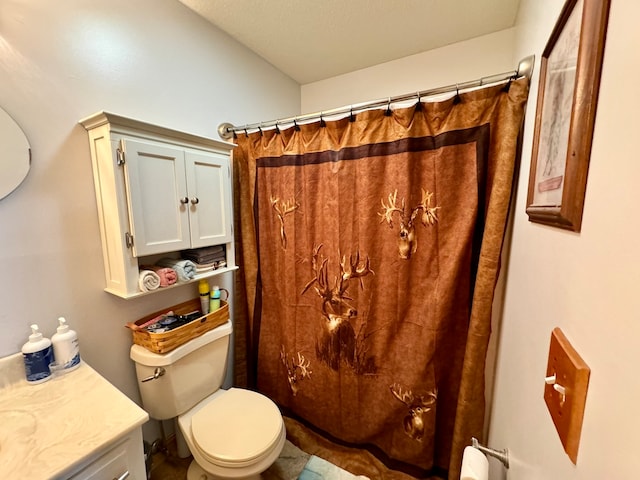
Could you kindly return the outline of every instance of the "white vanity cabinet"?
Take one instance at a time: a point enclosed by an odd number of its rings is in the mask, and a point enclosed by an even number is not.
[[[161,127],[105,112],[101,112],[80,121],[87,131],[89,136],[102,241],[107,291],[124,298],[142,295],[138,287],[138,266],[153,262],[164,255],[178,257],[180,250],[224,244],[227,255],[227,267],[200,275],[198,279],[234,269],[230,154],[233,144],[198,136]]]
[[[78,470],[69,477],[64,476],[70,480],[113,480],[127,479],[131,480],[135,479],[146,480],[146,470],[144,462],[144,453],[141,429],[137,428],[123,440],[116,442],[116,445],[105,448],[87,460]]]
[[[24,361],[21,352],[0,359],[0,479],[39,480],[110,480],[115,479],[146,480],[142,427],[150,419],[148,414],[83,360],[77,369],[64,373],[57,373],[49,381],[34,385],[24,380]]]

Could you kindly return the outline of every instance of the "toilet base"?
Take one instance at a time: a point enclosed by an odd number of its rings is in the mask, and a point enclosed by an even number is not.
[[[228,480],[230,479],[217,476],[205,471],[194,459],[190,465],[187,472],[187,480]],[[246,477],[236,478],[236,480],[259,480],[263,477],[259,474]]]

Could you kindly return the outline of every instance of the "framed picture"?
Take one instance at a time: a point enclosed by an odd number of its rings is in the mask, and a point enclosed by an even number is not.
[[[588,169],[595,118],[610,0],[567,0],[542,55],[539,87],[526,211],[530,221],[579,232],[581,227]]]

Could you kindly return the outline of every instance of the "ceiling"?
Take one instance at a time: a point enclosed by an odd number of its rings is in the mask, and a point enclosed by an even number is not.
[[[306,84],[512,27],[514,24],[520,0],[201,0],[178,0],[301,84]]]

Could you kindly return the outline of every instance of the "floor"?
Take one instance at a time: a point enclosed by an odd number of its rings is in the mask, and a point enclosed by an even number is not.
[[[281,454],[277,461],[268,470],[262,474],[263,480],[296,480],[304,468],[311,455],[304,452],[296,447],[287,440]],[[191,462],[192,458],[181,459],[171,451],[168,456],[163,453],[159,452],[153,456],[150,480],[182,480],[186,479],[186,473]]]
[[[338,446],[309,430],[294,420],[284,417],[287,433],[287,441],[282,453],[273,466],[263,473],[263,480],[296,480],[311,455],[316,455],[356,475],[363,475],[368,477],[372,480],[417,480],[410,476],[387,468],[369,452]],[[192,458],[181,459],[169,448],[168,456],[161,452],[154,454],[152,463],[150,480],[186,480],[186,473]]]

